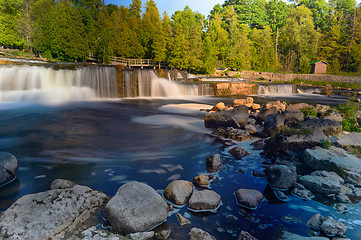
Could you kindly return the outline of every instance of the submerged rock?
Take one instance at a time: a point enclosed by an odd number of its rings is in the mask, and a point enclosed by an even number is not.
[[[193,180],[193,181],[196,185],[201,187],[202,186],[208,186],[213,176],[210,175],[210,176],[202,174],[203,175],[196,176]]]
[[[125,184],[120,187],[115,195],[108,203],[105,208],[105,213],[108,218],[111,225],[114,230],[119,231],[126,234],[146,231],[156,226],[165,221],[168,215],[168,205],[158,193],[151,187],[143,183],[133,181]]]
[[[218,154],[216,154],[206,159],[206,166],[207,172],[213,173],[217,172],[221,169],[222,165],[222,161],[220,155]]]
[[[174,204],[179,205],[183,205],[187,203],[190,197],[193,192],[193,185],[191,182],[182,180],[174,180],[168,185],[164,191],[164,197],[168,200]]]
[[[236,191],[235,194],[238,204],[244,207],[251,209],[256,209],[258,205],[263,199],[264,198],[262,193],[257,190],[251,189],[240,189]]]
[[[201,229],[196,228],[192,228],[189,234],[190,240],[214,240],[216,239],[207,232]]]
[[[270,184],[273,188],[286,190],[292,186],[297,180],[296,168],[294,167],[289,167],[285,165],[274,165],[270,166],[266,166],[266,173],[267,179]]]
[[[215,192],[210,190],[201,190],[203,191],[198,191],[193,193],[190,199],[188,204],[188,208],[193,211],[210,211],[212,212],[217,210],[221,203],[221,196]]]
[[[306,237],[295,234],[288,232],[284,232],[281,238],[281,239],[288,240],[329,240],[328,238],[324,237]]]
[[[51,190],[34,194],[26,195],[17,200],[12,206],[1,215],[0,220],[0,239],[45,239],[62,239],[66,233],[73,232],[79,230],[89,218],[93,216],[98,210],[109,198],[103,193],[91,189],[85,186],[77,185],[71,188]]]
[[[9,153],[5,152],[0,152],[0,186],[9,182],[10,181],[15,180],[18,169],[18,162],[15,156]]]
[[[252,235],[245,231],[241,231],[238,237],[238,240],[256,240],[258,239],[252,236]]]
[[[62,189],[71,188],[75,186],[76,184],[77,186],[77,184],[71,181],[62,179],[57,179],[53,181],[50,188],[51,190],[58,189]]]
[[[241,159],[246,156],[249,155],[248,151],[238,146],[234,147],[228,152],[231,154],[231,155],[240,160]]]

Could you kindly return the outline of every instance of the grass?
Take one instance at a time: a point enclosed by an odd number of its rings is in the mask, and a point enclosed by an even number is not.
[[[334,145],[330,140],[324,140],[324,139],[320,141],[320,146],[325,149],[329,149],[330,147]]]
[[[305,107],[299,110],[304,114],[304,117],[308,116],[312,116],[317,117],[318,114],[316,110],[315,110],[311,107]]]
[[[359,127],[357,120],[358,113],[361,109],[360,103],[356,102],[354,97],[349,100],[343,105],[339,105],[338,108],[339,111],[344,114],[344,119],[341,123],[344,131],[353,132],[361,132],[361,130]]]

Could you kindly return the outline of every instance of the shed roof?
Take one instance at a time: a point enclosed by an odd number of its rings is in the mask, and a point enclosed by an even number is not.
[[[317,61],[310,63],[310,65],[315,64],[319,62],[321,62],[325,64],[330,64],[322,60],[318,60],[320,61]]]

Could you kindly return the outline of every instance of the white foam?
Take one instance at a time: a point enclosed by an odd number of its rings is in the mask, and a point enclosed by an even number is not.
[[[199,111],[202,109],[212,109],[213,106],[205,104],[198,104],[192,103],[189,103],[185,104],[171,104],[165,105],[159,108],[160,110],[171,113],[182,114],[190,114],[194,115],[199,114],[206,114],[206,112],[204,111]]]

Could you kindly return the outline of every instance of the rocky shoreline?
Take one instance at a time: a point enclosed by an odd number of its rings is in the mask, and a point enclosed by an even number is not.
[[[361,150],[361,133],[353,132],[344,132],[340,123],[343,119],[342,113],[328,106],[300,104],[288,105],[279,101],[270,102],[262,106],[254,103],[252,98],[234,100],[232,108],[219,103],[205,115],[205,127],[214,129],[213,135],[225,140],[232,139],[229,154],[236,159],[242,159],[251,153],[234,143],[251,138],[254,149],[259,149],[265,160],[263,171],[253,172],[253,176],[266,178],[272,190],[273,196],[286,204],[292,196],[307,201],[318,201],[325,198],[334,203],[335,209],[340,212],[348,211],[347,204],[360,202],[361,198],[361,158],[348,152]],[[204,213],[212,214],[222,207],[222,193],[208,189],[214,180],[223,181],[217,178],[217,173],[222,170],[224,163],[221,154],[215,154],[204,160],[206,174],[201,174],[195,177],[192,182],[185,180],[174,180],[160,193],[147,184],[133,181],[120,186],[117,193],[111,198],[102,193],[66,180],[57,179],[51,185],[48,191],[24,196],[19,199],[8,209],[0,215],[0,239],[7,239],[166,239],[171,235],[171,228],[162,228],[162,224],[173,214],[177,215],[179,226],[192,225],[187,215],[178,214],[177,209],[186,208],[193,213]],[[279,239],[343,239],[348,227],[333,217],[316,214],[305,223],[313,233],[312,237],[307,238],[285,231]],[[252,212],[265,198],[264,194],[255,189],[240,188],[234,192],[235,205]],[[0,156],[0,167],[8,174],[0,184],[8,182],[16,175],[17,163],[15,156],[3,152]],[[188,238],[194,240],[215,238],[202,229],[194,227],[189,231]],[[239,239],[257,239],[245,231],[237,233]],[[304,108],[311,108],[317,112],[317,118],[304,114]],[[327,149],[324,142],[329,142],[332,146]]]

